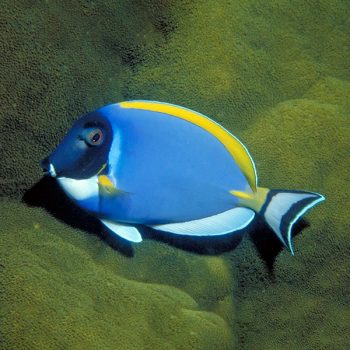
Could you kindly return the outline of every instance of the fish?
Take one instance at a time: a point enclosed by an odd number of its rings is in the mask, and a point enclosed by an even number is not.
[[[245,145],[235,136],[211,118],[190,109],[176,105],[157,101],[134,100],[106,105],[78,119],[52,153],[41,161],[41,167],[46,175],[56,178],[63,191],[81,208],[97,218],[113,233],[131,242],[142,242],[139,226],[145,226],[153,229],[179,235],[200,236],[216,236],[240,232],[248,226],[256,216],[262,217],[284,246],[294,255],[292,243],[292,225],[311,208],[325,199],[320,193],[306,191],[271,189],[259,186],[256,168],[253,159]]]

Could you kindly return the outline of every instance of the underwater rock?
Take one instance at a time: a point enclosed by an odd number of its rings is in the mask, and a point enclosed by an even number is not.
[[[349,324],[345,314],[350,305],[350,299],[346,291],[350,282],[350,265],[348,254],[350,248],[348,236],[348,206],[344,205],[348,200],[348,190],[350,162],[348,151],[350,144],[349,102],[350,82],[328,77],[319,81],[300,99],[286,101],[276,106],[260,120],[256,121],[246,133],[244,138],[251,140],[252,152],[257,160],[261,181],[277,187],[281,184],[301,189],[306,188],[321,190],[325,195],[327,200],[325,205],[307,215],[306,219],[310,218],[310,223],[293,240],[295,248],[295,258],[290,256],[284,251],[275,258],[271,272],[266,269],[267,256],[257,256],[258,251],[249,249],[249,243],[247,239],[233,252],[231,260],[235,265],[237,282],[240,287],[235,294],[237,335],[241,349],[263,349],[280,348],[297,349],[322,348],[345,349],[350,342]],[[257,226],[255,234],[259,235],[260,228]],[[256,314],[265,316],[256,318]]]
[[[172,3],[168,10],[177,25],[164,46],[160,45],[153,50],[145,52],[144,60],[126,84],[127,97],[133,99],[138,98],[165,101],[189,107],[206,115],[213,117],[236,135],[238,131],[246,129],[251,121],[259,118],[261,112],[283,101],[300,97],[322,77],[327,76],[349,79],[348,62],[349,52],[346,39],[350,36],[349,13],[349,4],[339,0],[331,4],[323,1],[317,4],[300,0],[277,2],[272,1],[264,2],[253,0],[220,2],[204,0],[193,2],[183,0]]]
[[[1,132],[0,155],[2,166],[0,170],[0,196],[18,197],[40,179],[41,174],[37,164],[40,159],[57,144],[74,119],[78,116],[105,104],[122,100],[123,82],[143,56],[143,51],[150,51],[156,44],[163,43],[165,35],[157,29],[154,15],[160,7],[150,6],[146,3],[123,1],[79,1],[75,3],[64,1],[49,1],[37,2],[21,0],[6,0],[1,2],[0,23],[0,41],[2,68],[0,72],[0,128]]]
[[[0,349],[56,349],[60,348],[109,349],[168,349],[232,349],[232,335],[229,326],[222,317],[201,307],[189,293],[196,287],[183,280],[184,276],[193,279],[198,272],[203,276],[203,280],[195,279],[196,285],[202,284],[200,293],[208,292],[213,299],[216,292],[210,291],[210,285],[220,285],[220,280],[227,280],[227,271],[222,262],[216,261],[216,269],[211,268],[206,275],[206,260],[212,265],[211,259],[195,257],[184,262],[185,253],[179,258],[159,244],[152,247],[153,258],[170,255],[183,263],[171,265],[172,258],[157,259],[162,265],[154,265],[145,255],[135,252],[136,261],[122,256],[94,235],[72,229],[50,217],[41,209],[29,208],[22,204],[3,200],[0,204],[2,216],[0,255],[1,290],[0,295]],[[182,290],[174,286],[186,283]],[[163,275],[157,275],[160,267]]]
[[[74,120],[84,113],[111,102],[137,98],[161,100],[187,106],[214,118],[244,141],[256,161],[261,183],[271,186],[314,189],[327,195],[326,204],[310,214],[312,224],[295,237],[296,257],[276,249],[268,237],[265,241],[266,251],[276,253],[267,266],[267,257],[254,248],[254,240],[246,237],[235,251],[216,260],[184,252],[165,243],[149,241],[136,248],[133,260],[111,249],[97,237],[57,222],[44,211],[5,201],[1,204],[0,315],[0,347],[5,349],[36,348],[113,348],[119,343],[121,349],[139,348],[182,349],[230,349],[233,341],[239,349],[267,349],[276,348],[301,349],[345,349],[350,342],[347,315],[350,303],[349,296],[348,184],[349,72],[350,3],[342,0],[326,1],[263,1],[252,0],[220,2],[209,0],[147,1],[44,1],[6,0],[1,3],[0,22],[0,40],[2,67],[0,71],[0,159],[0,196],[19,197],[41,178],[38,161],[55,146]],[[229,276],[232,270],[236,287],[235,292]],[[144,297],[148,298],[152,310],[148,309]],[[189,334],[186,324],[194,324]],[[121,305],[114,293],[120,294]]]
[[[301,97],[321,76],[349,77],[347,40],[350,35],[348,3],[337,0],[330,5],[326,2],[315,4],[299,0],[279,4],[274,2],[262,3],[255,0],[221,3],[219,7],[217,1],[144,1],[140,2],[116,1],[43,2],[13,1],[2,1],[0,41],[3,68],[0,72],[0,127],[1,133],[0,156],[2,163],[0,174],[0,196],[20,196],[41,177],[37,162],[55,146],[75,119],[81,115],[109,103],[138,98],[165,101],[183,105],[213,117],[234,133],[243,130],[267,108],[287,99]]]

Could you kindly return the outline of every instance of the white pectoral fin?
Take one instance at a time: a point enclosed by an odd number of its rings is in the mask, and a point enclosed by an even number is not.
[[[111,221],[105,220],[101,220],[102,223],[109,229],[119,236],[129,241],[133,242],[138,243],[142,241],[142,237],[138,230],[138,229],[133,226],[124,224],[116,223]]]
[[[248,225],[253,219],[255,215],[254,211],[250,209],[239,207],[224,212],[219,214],[201,219],[184,222],[160,225],[152,225],[151,227],[157,230],[169,232],[182,235],[205,236],[223,235],[235,231],[242,229]]]

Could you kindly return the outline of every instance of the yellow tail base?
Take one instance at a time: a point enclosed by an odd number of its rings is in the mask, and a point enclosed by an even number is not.
[[[230,191],[231,194],[239,198],[239,204],[240,206],[252,209],[256,212],[259,212],[266,200],[268,194],[270,190],[268,188],[258,187],[256,192],[250,193],[245,192],[241,191],[236,191],[234,190]]]

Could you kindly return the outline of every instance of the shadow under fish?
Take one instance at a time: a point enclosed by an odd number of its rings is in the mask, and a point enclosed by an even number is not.
[[[129,257],[134,255],[132,244],[128,241],[120,237],[109,230],[96,218],[80,208],[64,194],[56,181],[49,177],[44,177],[24,194],[22,201],[26,204],[30,206],[43,208],[51,215],[60,221],[71,227],[88,232],[101,238],[114,249]],[[144,239],[150,239],[166,243],[175,247],[200,254],[215,255],[234,250],[240,242],[246,229],[230,235],[211,237],[198,237],[174,235],[170,233],[159,231],[146,227],[138,227]]]
[[[89,233],[100,237],[104,240],[114,249],[128,257],[132,257],[134,253],[131,243],[105,229],[99,220],[80,208],[64,194],[56,181],[49,177],[44,177],[24,194],[22,201],[28,205],[31,206],[44,208],[48,213],[60,221],[71,227],[85,231]]]

